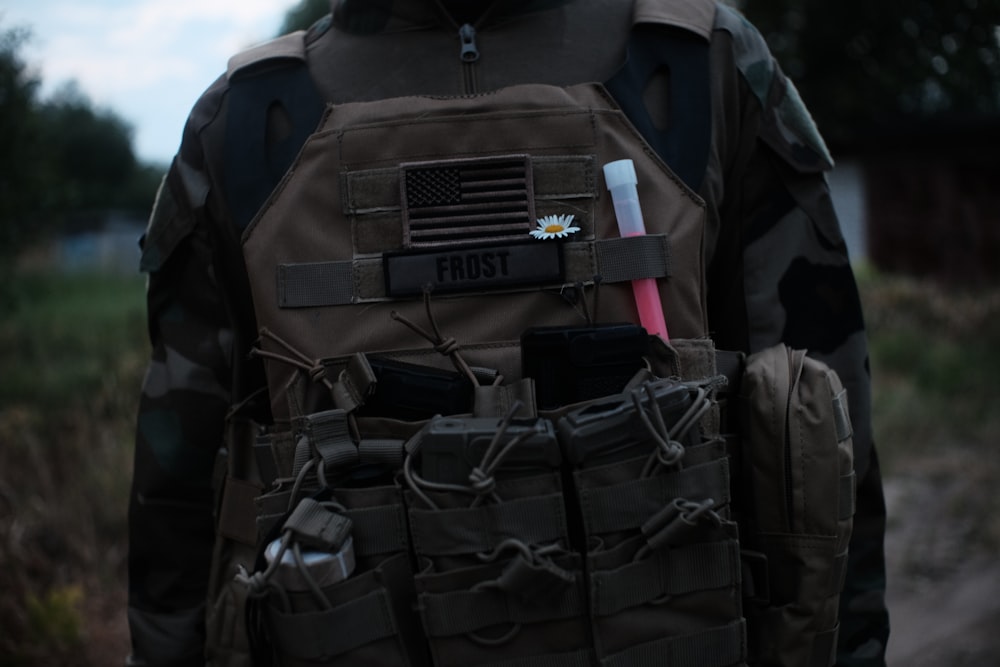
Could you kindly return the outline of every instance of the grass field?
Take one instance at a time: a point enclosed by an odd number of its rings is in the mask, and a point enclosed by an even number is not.
[[[132,424],[147,351],[142,278],[103,275],[57,275],[26,272],[16,275],[6,288],[7,298],[0,320],[0,667],[64,664],[87,665],[123,663],[127,499],[131,470]],[[983,453],[984,464],[969,472],[986,486],[1000,479],[996,442],[1000,441],[997,378],[1000,365],[1000,290],[957,293],[910,279],[885,277],[862,272],[861,283],[871,338],[875,431],[887,477],[907,469],[911,463],[956,449]],[[1000,501],[972,486],[954,510],[1000,517]],[[966,537],[992,549],[1000,545],[1000,520],[974,527]]]
[[[67,275],[22,273],[6,286],[5,312],[0,313],[0,596],[0,665],[121,664],[124,657],[101,656],[96,644],[122,640],[109,616],[119,619],[124,598],[127,500],[131,473],[131,434],[138,391],[147,353],[144,312],[144,286],[141,278],[109,275]]]

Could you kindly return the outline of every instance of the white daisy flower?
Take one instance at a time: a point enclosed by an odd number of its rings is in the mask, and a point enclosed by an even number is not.
[[[563,238],[580,231],[579,227],[570,225],[574,218],[574,215],[548,215],[537,220],[537,228],[530,231],[530,235],[537,239],[543,240],[546,239]]]

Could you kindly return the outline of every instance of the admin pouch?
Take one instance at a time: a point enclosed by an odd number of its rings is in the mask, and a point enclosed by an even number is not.
[[[846,393],[836,373],[824,363],[806,356],[805,352],[778,345],[749,356],[742,380],[738,409],[742,425],[742,458],[744,494],[741,506],[742,547],[755,567],[746,588],[752,597],[745,610],[751,627],[751,650],[761,665],[831,665],[836,657],[839,594],[843,587],[854,511],[855,485],[851,429]]]

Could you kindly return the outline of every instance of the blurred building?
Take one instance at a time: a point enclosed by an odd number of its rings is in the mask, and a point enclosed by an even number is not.
[[[931,278],[955,286],[977,286],[1000,283],[1000,142],[1000,118],[966,118],[954,116],[921,121],[907,120],[860,134],[852,144],[835,148],[839,169],[830,177],[836,205],[845,225],[845,236],[859,235],[854,241],[860,255],[880,270]],[[858,229],[851,229],[852,217],[859,217]],[[845,188],[843,193],[836,193],[838,183]]]

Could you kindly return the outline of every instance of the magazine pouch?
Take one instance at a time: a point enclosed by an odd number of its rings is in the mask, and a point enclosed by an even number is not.
[[[629,391],[590,402],[559,419],[559,434],[571,474],[581,550],[585,553],[591,629],[598,664],[611,666],[698,665],[717,667],[745,664],[746,642],[741,608],[739,543],[736,524],[729,520],[730,483],[728,461],[722,439],[702,428],[713,408],[717,379],[688,383],[672,380],[651,380],[633,386]]]
[[[837,644],[839,596],[843,586],[854,511],[854,478],[851,428],[845,391],[836,373],[824,363],[782,344],[748,356],[740,394],[743,445],[744,487],[748,495],[740,525],[747,562],[757,562],[747,589],[753,593],[746,606],[752,660],[764,666],[826,667],[834,664]]]
[[[367,447],[364,439],[357,447],[347,435],[346,414],[339,409],[302,416],[298,424],[298,454],[292,477],[281,480],[257,500],[259,531],[262,537],[255,572],[242,577],[250,592],[247,618],[256,664],[304,667],[363,665],[374,667],[429,665],[419,622],[412,608],[413,578],[401,488],[382,477],[373,477],[355,457]]]
[[[510,413],[504,418],[446,417],[434,419],[409,442],[404,474],[409,523],[416,564],[417,603],[436,667],[502,664],[506,666],[553,665],[590,666],[585,590],[580,555],[571,552],[559,469],[560,455],[552,423],[542,418],[514,419]]]

